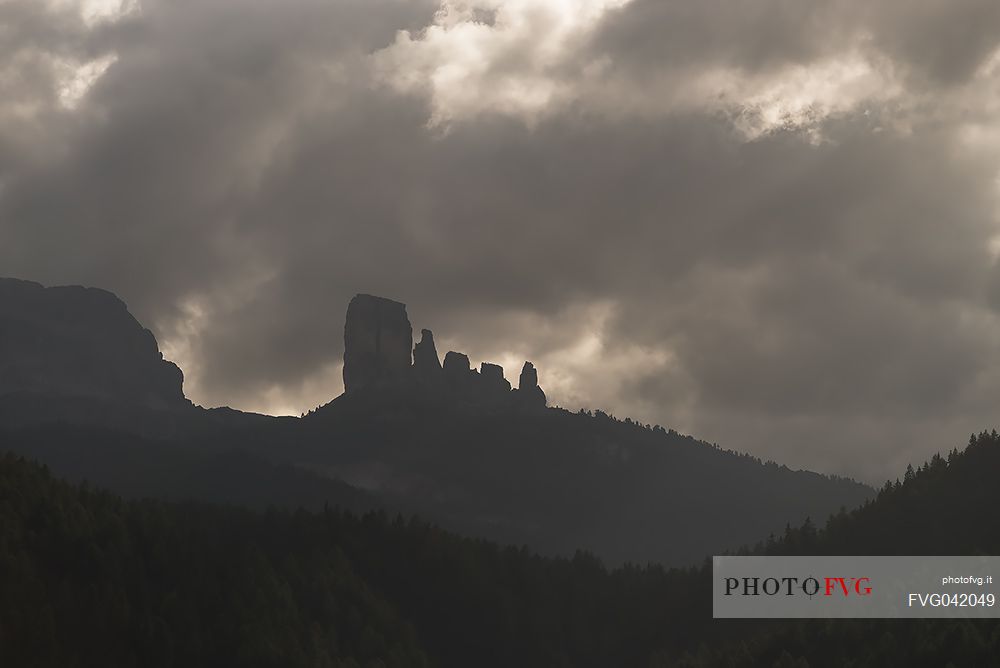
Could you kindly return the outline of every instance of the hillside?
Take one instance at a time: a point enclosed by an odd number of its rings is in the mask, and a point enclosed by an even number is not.
[[[85,665],[142,666],[425,666],[429,663],[413,638],[413,630],[354,573],[349,559],[333,545],[319,550],[312,539],[320,525],[313,521],[314,532],[297,530],[292,516],[256,516],[246,512],[148,502],[126,503],[116,496],[55,481],[44,469],[7,455],[0,457],[0,582],[4,594],[0,608],[0,663],[9,666],[62,666]],[[291,532],[297,541],[285,543]]]
[[[607,572],[596,559],[582,553],[571,560],[542,559],[526,551],[457,537],[418,521],[392,520],[382,513],[359,517],[333,511],[260,514],[205,505],[121,500],[118,496],[57,481],[44,469],[8,454],[0,457],[0,588],[0,661],[3,665],[230,666],[332,666],[345,667],[464,666],[640,666],[651,648],[677,644],[692,630],[681,614],[683,601],[666,594],[686,592],[695,584],[686,573],[654,567]]]
[[[57,481],[42,468],[9,455],[0,457],[0,584],[7,593],[0,603],[0,661],[5,665],[31,665],[254,666],[618,666],[623,668],[905,666],[988,666],[1000,661],[1000,622],[934,620],[711,620],[710,567],[669,570],[656,566],[609,569],[591,555],[579,552],[571,559],[543,558],[528,551],[460,537],[419,521],[377,513],[358,516],[332,510],[255,513],[232,508],[150,501],[126,502],[110,494]],[[955,551],[991,551],[997,543],[996,488],[989,479],[1000,458],[1000,436],[983,433],[963,452],[921,468],[859,510],[835,518],[822,530],[807,524],[757,547],[756,551],[778,553],[915,552],[922,544],[928,553]],[[927,523],[919,543],[907,543],[914,517],[939,505],[946,514],[957,508],[976,508],[976,521],[950,529]]]
[[[405,507],[445,523],[450,528],[514,544],[524,543],[550,554],[571,554],[578,548],[589,550],[613,563],[654,561],[671,564],[694,564],[706,555],[752,541],[809,517],[823,518],[843,507],[854,507],[872,492],[856,482],[788,468],[720,448],[670,430],[618,419],[600,411],[572,413],[555,407],[526,413],[471,411],[432,396],[384,391],[374,394],[346,394],[297,423],[296,456],[299,462],[399,500]]]
[[[666,428],[617,419],[600,411],[586,414],[549,406],[534,366],[526,361],[514,388],[500,366],[484,362],[476,370],[464,354],[449,350],[441,363],[431,331],[425,329],[415,346],[405,304],[362,294],[350,303],[344,329],[345,393],[303,418],[279,418],[194,406],[183,397],[181,371],[161,357],[154,339],[110,292],[77,287],[51,288],[6,278],[0,285],[0,371],[0,425],[9,449],[40,459],[69,479],[88,479],[129,496],[197,499],[246,505],[321,508],[324,501],[360,510],[381,506],[425,516],[453,530],[562,556],[584,548],[611,562],[692,564],[707,554],[750,541],[808,517],[821,518],[864,501],[874,490],[855,482],[787,468],[719,448]]]
[[[762,546],[763,550],[839,554],[856,553],[894,555],[1000,554],[1000,486],[996,483],[1000,470],[1000,435],[994,430],[971,435],[965,449],[952,448],[945,456],[938,454],[916,468],[910,466],[897,480],[885,483],[874,498],[850,512],[842,512],[830,518],[824,530],[813,535],[808,529],[793,532],[788,540],[769,546]]]
[[[831,517],[820,529],[810,522],[760,543],[752,550],[755,554],[876,555],[971,555],[1000,553],[1000,487],[995,482],[1000,469],[1000,436],[995,430],[971,436],[964,450],[953,449],[945,456],[937,455],[915,469],[909,466],[901,479],[887,483],[872,500],[857,509]],[[727,643],[704,643],[671,665],[690,667],[721,667],[769,665],[808,668],[906,666],[1000,666],[1000,620],[867,620],[804,620],[781,622],[751,622],[733,627],[740,633],[731,633]]]

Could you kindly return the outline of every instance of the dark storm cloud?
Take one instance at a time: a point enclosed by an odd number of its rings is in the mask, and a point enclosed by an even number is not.
[[[876,479],[994,422],[992,398],[1000,395],[1000,325],[994,313],[1000,291],[991,244],[996,230],[996,139],[988,129],[997,105],[987,64],[997,45],[994,3],[789,3],[635,2],[601,13],[601,2],[582,2],[578,14],[563,15],[547,3],[476,3],[468,15],[427,2],[146,2],[122,19],[96,23],[34,1],[0,3],[0,62],[17,63],[0,70],[0,272],[48,282],[94,284],[119,292],[186,368],[195,401],[269,410],[306,410],[337,391],[344,308],[356,291],[382,294],[407,302],[414,327],[432,327],[440,344],[509,366],[533,358],[550,397],[564,406],[603,407],[783,461]],[[76,65],[109,56],[116,58],[78,102],[60,95]]]

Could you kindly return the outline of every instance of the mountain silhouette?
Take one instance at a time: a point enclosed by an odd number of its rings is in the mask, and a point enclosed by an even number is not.
[[[87,399],[157,409],[177,409],[189,405],[182,391],[183,375],[176,365],[163,359],[153,334],[138,323],[118,297],[104,290],[76,286],[47,288],[35,283],[10,279],[0,280],[0,396],[16,394],[35,395],[53,399],[61,397]]]
[[[468,355],[454,351],[447,352],[443,366],[439,359],[431,329],[422,330],[420,341],[413,347],[411,327],[404,303],[361,293],[352,299],[348,307],[345,324],[344,377],[345,394],[376,393],[390,401],[396,396],[431,394],[453,406],[463,406],[478,413],[509,409],[543,409],[546,405],[546,398],[537,381],[537,372],[530,361],[525,361],[521,371],[518,388],[512,388],[501,365],[483,361],[478,370],[471,369]]]
[[[43,288],[37,284],[8,279],[0,283],[0,431],[8,449],[38,457],[60,475],[96,482],[130,495],[202,499],[240,504],[321,507],[324,503],[362,510],[377,507],[422,515],[452,529],[553,554],[571,554],[582,547],[611,562],[692,563],[707,554],[751,542],[807,517],[820,518],[860,503],[875,492],[856,482],[788,468],[722,449],[662,427],[621,420],[603,412],[574,412],[548,406],[533,363],[525,362],[514,389],[499,366],[486,361],[474,370],[465,354],[450,350],[440,362],[431,331],[424,331],[415,347],[405,305],[385,298],[359,294],[350,304],[345,322],[345,393],[302,418],[279,418],[195,406],[182,396],[180,370],[162,359],[153,338],[111,293],[83,288]]]

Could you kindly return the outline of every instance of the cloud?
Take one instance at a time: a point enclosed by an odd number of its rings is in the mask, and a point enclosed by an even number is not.
[[[993,423],[992,397],[1000,396],[997,130],[1000,16],[992,3],[967,0],[919,3],[655,1],[431,2],[324,0],[149,0],[128,4],[6,0],[0,11],[0,272],[50,283],[95,284],[119,292],[186,371],[186,390],[199,403],[298,414],[339,393],[343,316],[350,296],[365,291],[406,301],[414,326],[434,329],[439,347],[502,363],[513,380],[523,359],[533,359],[551,401],[569,408],[603,408],[783,461],[878,480]]]
[[[500,113],[518,115],[528,119],[570,99],[574,81],[565,79],[565,70],[571,59],[580,56],[578,44],[600,21],[607,12],[627,4],[628,0],[444,0],[434,17],[434,23],[422,29],[416,37],[410,31],[400,31],[393,44],[375,54],[378,77],[402,92],[430,92],[432,105],[431,126],[438,126],[459,118],[467,118],[486,113]],[[599,68],[601,63],[595,60],[584,68]]]

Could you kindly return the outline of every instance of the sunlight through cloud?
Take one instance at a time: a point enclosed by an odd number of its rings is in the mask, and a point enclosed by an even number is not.
[[[558,69],[571,52],[575,41],[587,34],[609,10],[624,6],[630,0],[445,0],[436,14],[434,24],[415,36],[408,31],[399,32],[393,45],[375,54],[375,67],[381,79],[398,90],[406,92],[430,90],[433,102],[432,126],[447,124],[451,120],[487,112],[501,112],[530,119],[568,92],[567,83],[559,75]]]

